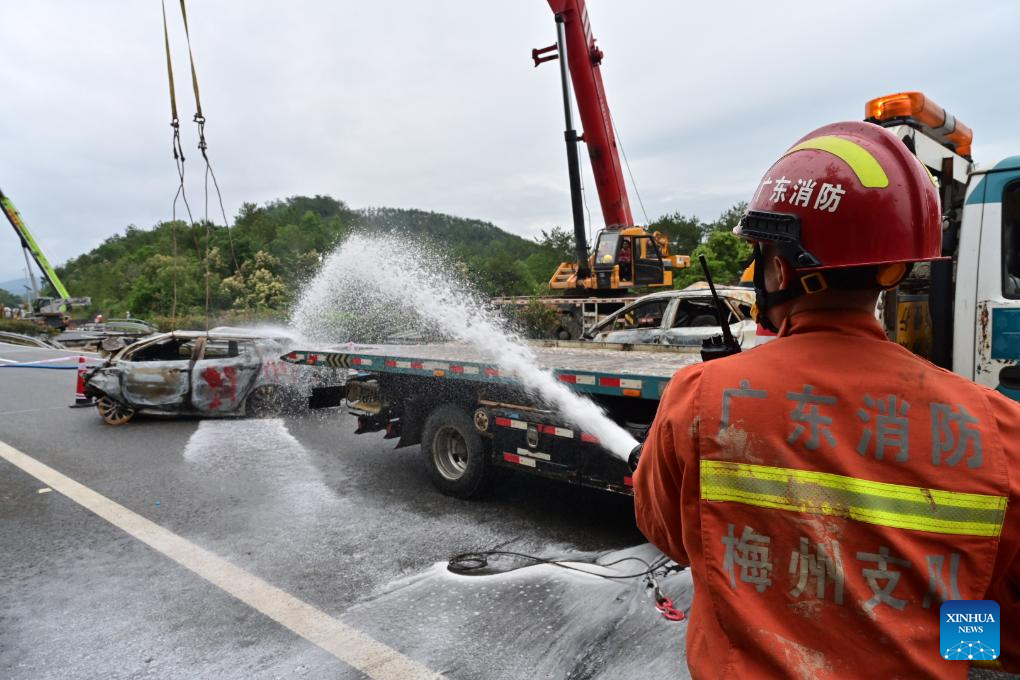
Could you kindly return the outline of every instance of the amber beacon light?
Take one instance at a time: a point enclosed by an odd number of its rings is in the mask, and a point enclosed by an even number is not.
[[[894,121],[902,120],[910,124],[919,125],[934,136],[941,139],[961,156],[970,158],[973,135],[972,130],[935,102],[920,92],[903,92],[875,98],[867,102],[865,109],[865,120],[887,125]]]

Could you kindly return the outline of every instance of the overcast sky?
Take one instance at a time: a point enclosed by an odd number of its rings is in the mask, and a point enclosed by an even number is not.
[[[555,41],[554,20],[545,0],[361,0],[192,0],[188,6],[210,151],[231,219],[242,202],[262,202],[297,194],[327,193],[355,207],[384,206],[425,209],[486,220],[525,237],[570,220],[557,65],[533,69],[529,50]],[[603,72],[612,112],[649,218],[675,210],[709,219],[751,193],[770,162],[806,131],[835,120],[861,118],[867,98],[908,89],[923,90],[973,128],[978,161],[1019,153],[1016,29],[1020,22],[1020,2],[711,2],[588,0],[593,31],[605,53]],[[11,197],[52,262],[62,263],[132,224],[147,228],[168,217],[177,182],[170,152],[169,110],[160,8],[157,0],[4,1],[0,42],[0,187]],[[191,200],[201,213],[201,176],[184,39],[177,1],[167,2]],[[19,276],[24,265],[14,232],[0,223],[0,281]],[[588,197],[596,227],[601,226],[595,196]],[[632,190],[635,218],[643,218]]]

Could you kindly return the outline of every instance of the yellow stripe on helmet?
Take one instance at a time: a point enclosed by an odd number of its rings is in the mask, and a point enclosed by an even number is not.
[[[813,138],[800,143],[788,150],[784,156],[801,150],[812,149],[827,152],[843,160],[853,171],[863,186],[869,188],[884,188],[888,186],[889,180],[883,168],[871,153],[858,144],[842,137],[827,135]]]

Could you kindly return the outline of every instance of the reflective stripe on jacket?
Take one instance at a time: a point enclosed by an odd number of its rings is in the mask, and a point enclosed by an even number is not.
[[[670,557],[692,566],[695,594],[687,638],[687,660],[694,678],[802,677],[807,678],[967,677],[967,663],[943,660],[939,647],[939,605],[946,599],[997,599],[1002,611],[1002,661],[1007,668],[1020,663],[1020,584],[1018,504],[1017,462],[1020,458],[1020,406],[999,394],[936,367],[886,339],[879,322],[864,312],[833,311],[801,313],[791,319],[777,340],[738,355],[681,370],[667,386],[634,479],[638,527]]]

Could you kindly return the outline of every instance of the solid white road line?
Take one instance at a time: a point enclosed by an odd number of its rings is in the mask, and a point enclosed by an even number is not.
[[[22,345],[4,342],[0,341],[0,350],[9,353],[20,353],[36,351],[62,352],[75,351],[81,354],[102,358],[102,356],[97,352],[78,349],[78,350],[67,348],[63,349],[52,347],[44,347],[28,345]],[[10,346],[11,350],[3,349]]]
[[[0,351],[19,353],[27,352],[58,351],[69,351],[51,347],[9,343],[0,341]]]
[[[24,410],[4,411],[0,411],[0,416],[17,415],[43,412],[59,410],[66,412],[68,405],[59,406]]]
[[[118,504],[1,441],[0,457],[87,509],[248,605],[372,678],[381,680],[436,679],[443,677],[356,629],[333,618],[316,608]]]

